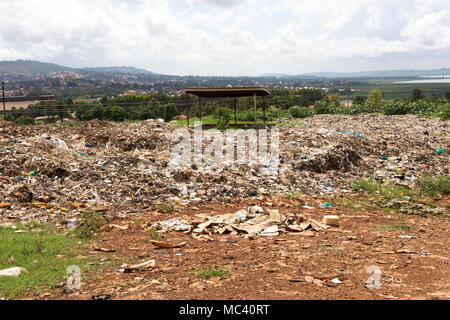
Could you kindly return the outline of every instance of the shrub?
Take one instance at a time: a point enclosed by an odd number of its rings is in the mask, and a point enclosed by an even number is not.
[[[419,180],[419,186],[424,193],[431,196],[435,196],[437,194],[447,195],[450,194],[450,177],[446,175],[441,175],[434,179],[431,176],[427,175],[423,175]]]
[[[398,100],[396,101],[392,101],[385,104],[383,110],[384,110],[384,114],[389,115],[400,115],[410,113],[412,113],[412,104],[406,101],[402,100]]]
[[[219,107],[215,110],[213,118],[217,121],[217,129],[221,130],[225,130],[229,127],[229,123],[231,118],[231,114],[227,107]]]
[[[309,116],[313,115],[314,112],[310,109],[308,107],[296,106],[292,106],[289,110],[290,115],[294,118],[305,118]]]
[[[103,113],[103,116],[106,120],[120,122],[120,121],[124,121],[127,116],[127,113],[122,107],[118,106],[112,106],[110,107],[105,109]]]
[[[15,120],[16,123],[22,125],[34,125],[35,123],[35,121],[32,117],[28,116],[21,116]]]
[[[172,103],[169,103],[165,105],[164,109],[164,121],[167,122],[171,121],[175,115],[176,116],[178,114],[178,110],[176,106]]]
[[[315,109],[314,109],[316,114],[335,114],[336,112],[336,106],[331,103],[324,101],[320,101],[315,104]]]

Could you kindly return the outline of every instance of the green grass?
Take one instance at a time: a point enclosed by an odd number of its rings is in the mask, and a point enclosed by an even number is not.
[[[17,225],[16,229],[9,227],[0,227],[0,270],[15,267],[21,267],[27,269],[28,273],[23,273],[18,277],[0,277],[0,297],[5,298],[19,298],[27,294],[38,293],[46,289],[50,289],[55,287],[62,282],[65,284],[65,277],[69,276],[66,272],[69,265],[77,265],[83,271],[87,271],[89,259],[80,256],[82,248],[80,245],[80,240],[70,236],[58,233],[53,227],[46,225],[42,225],[30,223],[25,225]],[[14,260],[12,264],[8,261],[12,256]],[[23,230],[27,232],[16,233],[16,230]]]
[[[87,122],[85,121],[75,120],[77,121],[65,122],[60,122],[59,125],[63,127],[78,127],[83,125]]]
[[[156,207],[156,208],[159,212],[164,213],[173,213],[175,210],[175,206],[172,204],[161,204]]]
[[[150,228],[149,233],[149,237],[145,238],[144,241],[145,242],[147,243],[151,241],[149,240],[154,240],[158,241],[162,240],[162,238],[156,230],[152,228]]]
[[[405,196],[410,197],[414,197],[419,193],[415,190],[412,190],[406,187],[402,186],[395,186],[384,184],[380,184],[382,183],[376,181],[363,179],[364,178],[359,178],[352,181],[352,187],[353,191],[361,191],[366,192],[370,194],[377,193],[381,194],[384,198],[391,199],[401,199],[405,197]]]
[[[450,194],[450,176],[445,175],[441,175],[435,178],[427,175],[423,175],[419,180],[419,185],[422,192],[427,195],[433,197],[437,196],[439,194],[446,195]]]
[[[73,230],[73,234],[75,234],[78,238],[85,239],[92,239],[96,237],[99,231],[100,227],[104,225],[106,222],[104,215],[100,212],[95,212],[85,211],[83,213],[82,222],[80,226]]]
[[[229,273],[229,272],[230,271],[222,269],[220,266],[215,268],[209,269],[201,269],[196,272],[197,277],[201,278],[202,279],[209,279],[213,277],[221,277]]]

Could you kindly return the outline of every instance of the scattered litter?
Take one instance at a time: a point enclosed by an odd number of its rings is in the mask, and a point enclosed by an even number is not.
[[[137,270],[141,271],[142,270],[146,270],[154,268],[156,263],[154,259],[137,264],[131,265],[129,265],[125,264],[121,265],[121,270],[120,268],[119,272],[124,273],[132,272]]]
[[[0,277],[5,276],[18,277],[23,272],[28,273],[28,272],[25,268],[19,267],[13,267],[11,268],[0,270]]]
[[[339,217],[335,215],[328,215],[323,217],[323,223],[329,226],[334,226],[338,227],[339,225]]]
[[[168,242],[162,241],[150,240],[150,244],[151,243],[156,246],[162,248],[178,248],[182,247],[186,245],[186,242],[182,242],[177,244],[172,244]]]
[[[116,252],[116,250],[115,249],[111,249],[99,247],[95,247],[94,245],[93,249],[94,251],[107,252]]]

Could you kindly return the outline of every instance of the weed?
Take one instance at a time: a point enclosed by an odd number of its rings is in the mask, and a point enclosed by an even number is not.
[[[84,211],[82,219],[82,224],[75,230],[75,234],[80,238],[85,239],[91,239],[95,237],[99,231],[100,227],[106,223],[106,219],[101,212],[94,212]]]
[[[160,212],[163,213],[173,213],[175,210],[175,208],[173,204],[159,204],[156,209]]]
[[[419,186],[422,192],[430,196],[434,197],[438,194],[446,195],[450,194],[450,177],[446,175],[440,175],[434,179],[428,175],[423,175],[419,180]]]
[[[209,269],[201,269],[196,272],[196,274],[199,278],[204,279],[209,279],[213,277],[221,277],[229,273],[229,272],[230,271],[222,269],[220,266],[215,268]]]

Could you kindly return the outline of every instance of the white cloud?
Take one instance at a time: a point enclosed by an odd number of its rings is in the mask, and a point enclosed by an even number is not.
[[[342,71],[349,66],[360,69],[378,68],[383,65],[380,61],[385,61],[384,69],[395,68],[407,59],[421,67],[422,56],[434,57],[433,67],[448,67],[450,47],[450,5],[447,0],[411,1],[339,0],[308,1],[276,0],[255,1],[219,0],[131,0],[126,1],[114,0],[68,0],[64,1],[48,0],[37,1],[27,0],[15,0],[3,8],[2,18],[0,22],[0,59],[32,58],[38,60],[53,61],[71,66],[128,65],[143,67],[156,72],[174,74],[258,74],[270,71],[296,73],[330,70]]]

